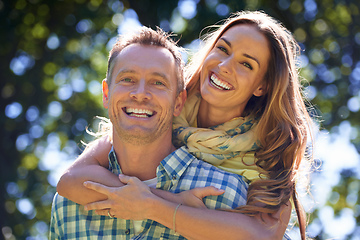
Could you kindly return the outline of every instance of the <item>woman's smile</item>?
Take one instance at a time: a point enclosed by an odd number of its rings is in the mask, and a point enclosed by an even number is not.
[[[220,90],[229,90],[233,89],[233,86],[229,83],[223,80],[216,75],[214,74],[216,73],[212,73],[209,80],[211,85]]]

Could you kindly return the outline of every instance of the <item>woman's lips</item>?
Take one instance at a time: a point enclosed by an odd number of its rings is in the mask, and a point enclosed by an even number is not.
[[[230,90],[234,87],[232,85],[216,76],[213,72],[210,76],[210,83],[215,87],[218,89],[223,90]]]

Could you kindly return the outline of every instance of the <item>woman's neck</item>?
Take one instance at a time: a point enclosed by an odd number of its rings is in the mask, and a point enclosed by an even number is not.
[[[203,128],[207,128],[221,124],[231,120],[232,119],[241,116],[241,115],[242,114],[234,109],[229,110],[229,109],[218,108],[210,105],[205,100],[201,99],[197,119],[197,126]]]

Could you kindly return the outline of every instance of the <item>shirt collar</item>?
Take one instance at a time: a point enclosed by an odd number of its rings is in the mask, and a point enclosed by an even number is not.
[[[165,171],[168,176],[174,180],[179,180],[182,175],[188,167],[195,157],[186,150],[186,146],[183,146],[170,154],[165,158],[161,161],[159,166],[157,169],[157,176],[161,175],[160,173]],[[121,174],[122,172],[119,164],[113,147],[112,147],[110,151],[108,156],[109,160],[109,170],[116,174]]]
[[[190,164],[195,158],[194,156],[189,153],[186,149],[186,145],[169,154],[167,157],[161,161],[159,166],[157,170],[157,172],[164,170],[167,174],[169,176],[174,180],[179,180],[182,175],[188,167]]]
[[[113,172],[115,174],[122,174],[122,172],[119,164],[117,160],[117,159],[113,146],[112,147],[108,155],[109,163],[109,170]]]

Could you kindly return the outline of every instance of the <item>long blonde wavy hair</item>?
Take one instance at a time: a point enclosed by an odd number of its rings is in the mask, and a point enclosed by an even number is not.
[[[255,26],[267,39],[270,45],[270,51],[271,55],[267,71],[264,78],[267,88],[267,93],[260,97],[253,96],[249,101],[245,109],[245,114],[252,114],[259,119],[257,136],[261,144],[261,149],[256,152],[256,164],[268,173],[268,178],[255,181],[251,183],[248,190],[247,205],[239,207],[236,211],[252,216],[259,214],[273,214],[279,210],[282,205],[287,203],[291,198],[294,203],[297,214],[302,239],[305,239],[305,231],[306,221],[304,212],[297,198],[295,185],[300,164],[302,159],[306,158],[305,154],[307,139],[311,129],[311,119],[308,113],[301,91],[301,86],[296,61],[300,48],[290,32],[277,21],[266,14],[261,12],[240,12],[233,15],[214,31],[205,36],[203,47],[194,56],[186,68],[185,75],[189,96],[195,90],[199,90],[199,77],[205,58],[214,47],[218,39],[232,26],[240,24],[249,24]]]

